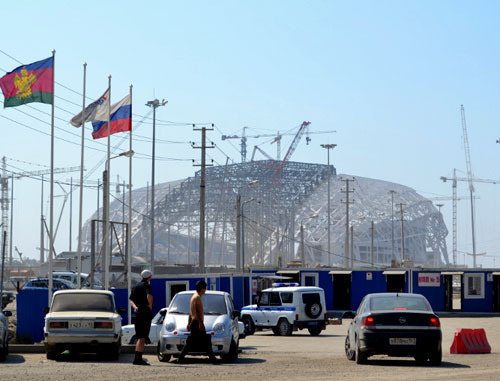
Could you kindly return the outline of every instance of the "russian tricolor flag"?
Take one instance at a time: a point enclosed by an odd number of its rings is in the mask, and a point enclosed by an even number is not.
[[[112,105],[110,111],[110,134],[127,131],[131,131],[131,119],[132,112],[131,99],[130,94],[120,101]],[[99,109],[96,114],[94,120],[92,121],[93,129],[92,135],[94,139],[104,138],[108,136],[107,106],[109,103],[109,99],[108,102],[103,102],[103,104],[99,105]]]

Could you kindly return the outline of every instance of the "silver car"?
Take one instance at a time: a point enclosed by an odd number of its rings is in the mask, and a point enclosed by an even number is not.
[[[235,311],[232,299],[229,293],[218,291],[207,291],[202,297],[204,312],[204,323],[207,334],[211,334],[211,342],[213,351],[215,355],[220,355],[222,359],[227,362],[233,362],[238,358],[239,338],[238,318],[240,314],[239,311]],[[190,333],[187,329],[188,318],[190,309],[190,299],[195,291],[185,291],[176,294],[170,304],[163,323],[157,348],[158,359],[163,362],[168,362],[172,356],[177,357],[181,352]],[[205,353],[190,352],[189,355],[204,355]]]

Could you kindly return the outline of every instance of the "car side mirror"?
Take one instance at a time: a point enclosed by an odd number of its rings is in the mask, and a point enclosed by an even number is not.
[[[343,313],[342,318],[345,319],[353,319],[356,315],[357,314],[353,311],[347,311]]]
[[[4,316],[8,317],[12,316],[12,312],[10,311],[3,311]]]
[[[239,318],[241,315],[240,311],[234,310],[232,312],[232,319]]]
[[[46,315],[49,311],[50,310],[49,307],[44,307],[43,310],[45,314],[46,312]]]
[[[124,314],[126,313],[126,309],[122,307],[123,308],[120,308],[117,310],[118,314]]]
[[[165,310],[161,310],[160,313],[161,316],[165,317],[167,312],[166,308]]]

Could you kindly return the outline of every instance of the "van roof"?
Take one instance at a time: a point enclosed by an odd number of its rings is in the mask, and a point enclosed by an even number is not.
[[[318,287],[308,286],[292,286],[288,287],[284,286],[286,287],[274,287],[263,290],[264,291],[276,291],[295,292],[324,292],[323,288]]]

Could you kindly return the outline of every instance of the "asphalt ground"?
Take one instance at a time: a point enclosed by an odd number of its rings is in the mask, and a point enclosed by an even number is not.
[[[133,354],[122,353],[118,361],[110,361],[104,360],[95,355],[63,356],[58,361],[46,360],[44,353],[10,353],[5,362],[0,364],[0,380],[147,380],[174,379],[193,380],[197,379],[210,380],[363,380],[500,380],[500,317],[446,317],[441,319],[443,334],[443,364],[439,367],[418,364],[411,358],[391,358],[384,356],[371,357],[366,365],[358,365],[346,359],[344,352],[345,335],[349,321],[344,320],[342,325],[331,325],[318,337],[311,337],[307,331],[299,331],[288,337],[278,337],[273,335],[271,331],[261,331],[240,341],[241,352],[237,361],[233,364],[212,365],[205,357],[187,357],[186,363],[178,364],[173,361],[166,363],[159,362],[154,354],[148,354],[144,356],[152,365],[148,367],[131,365]],[[485,328],[489,342],[493,353],[477,355],[453,355],[449,353],[456,328]]]

